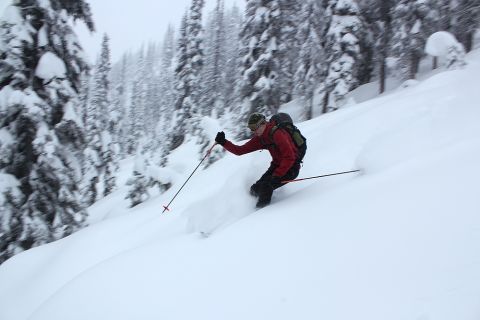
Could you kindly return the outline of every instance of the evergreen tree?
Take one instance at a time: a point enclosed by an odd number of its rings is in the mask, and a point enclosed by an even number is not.
[[[115,131],[116,123],[109,117],[114,115],[110,100],[110,74],[111,68],[109,42],[108,36],[105,34],[103,38],[100,56],[97,62],[94,75],[93,86],[92,99],[89,104],[87,110],[86,122],[88,142],[88,148],[85,150],[86,160],[85,178],[90,185],[86,187],[87,191],[83,194],[87,195],[86,204],[91,206],[96,200],[99,193],[96,189],[101,176],[104,189],[102,193],[105,196],[112,192],[116,185],[114,173],[118,169],[117,156],[115,153],[116,147],[112,137]]]
[[[397,4],[393,7],[392,18],[392,28],[393,32],[392,41],[392,53],[398,59],[397,68],[400,71],[401,79],[415,79],[419,66],[420,60],[424,54],[424,49],[426,41],[429,35],[433,33],[438,25],[438,14],[432,14],[432,11],[435,7],[433,0],[399,0]]]
[[[128,134],[126,143],[127,149],[127,153],[130,155],[134,155],[137,151],[141,137],[143,137],[145,133],[145,118],[146,110],[145,112],[146,84],[144,74],[146,73],[145,62],[144,49],[142,48],[134,59],[135,61],[134,65],[135,69],[133,79],[129,110],[128,111],[128,121],[127,125],[128,129]]]
[[[143,74],[143,80],[145,84],[145,107],[145,121],[144,125],[147,136],[153,137],[157,123],[158,123],[160,114],[158,103],[160,95],[158,91],[159,87],[159,82],[156,44],[150,43],[147,48],[145,59],[145,70],[149,70]],[[151,144],[149,144],[146,148],[151,148]]]
[[[331,0],[328,9],[330,16],[330,21],[326,37],[327,58],[328,64],[327,76],[323,90],[323,112],[335,110],[340,107],[345,103],[345,95],[350,91],[356,88],[360,82],[359,79],[364,71],[361,66],[369,63],[367,57],[362,49],[366,47],[366,30],[365,25],[360,15],[360,11],[356,1],[350,0]]]
[[[224,93],[222,89],[225,76],[225,66],[226,36],[224,12],[224,0],[217,0],[217,4],[213,16],[209,21],[205,41],[206,45],[205,49],[206,53],[205,56],[206,62],[203,74],[202,107],[203,115],[211,115],[215,110],[216,116],[222,116],[224,109]]]
[[[362,3],[362,14],[368,22],[374,40],[373,61],[375,64],[378,75],[379,83],[379,93],[383,93],[386,89],[387,69],[387,61],[391,39],[392,27],[391,23],[392,19],[392,8],[397,0],[364,0]]]
[[[189,13],[189,17],[187,23],[187,51],[188,63],[191,68],[190,74],[191,80],[190,88],[191,90],[190,98],[192,106],[192,110],[194,114],[199,115],[203,113],[200,107],[201,91],[202,86],[200,77],[202,69],[204,65],[203,33],[202,22],[202,12],[204,5],[204,0],[192,0],[192,2]]]
[[[204,4],[204,0],[193,0],[188,15],[185,15],[182,21],[178,43],[177,54],[177,64],[175,70],[176,88],[176,94],[175,111],[173,121],[173,128],[169,135],[170,146],[168,150],[173,150],[179,146],[184,142],[187,135],[197,136],[198,137],[203,136],[199,133],[200,127],[199,117],[202,113],[200,108],[201,86],[200,75],[204,63],[203,46],[202,11]],[[200,144],[204,144],[203,139]]]
[[[0,24],[0,97],[0,129],[9,139],[0,142],[2,153],[0,165],[0,174],[12,177],[16,186],[5,191],[0,204],[0,215],[1,261],[5,260],[13,254],[26,249],[55,240],[70,234],[84,225],[86,213],[81,205],[78,189],[81,173],[81,153],[84,146],[84,130],[77,112],[81,73],[87,71],[87,64],[82,58],[80,45],[70,23],[71,19],[83,21],[93,31],[93,24],[88,4],[83,1],[57,1],[13,0]]]
[[[241,84],[241,97],[243,106],[239,120],[244,123],[249,114],[256,112],[260,112],[268,116],[276,113],[280,106],[280,100],[279,65],[280,61],[278,44],[281,34],[279,29],[281,16],[281,9],[277,0],[247,0],[245,14],[245,18],[240,35],[241,39],[241,52],[242,58],[241,73],[242,77]],[[240,136],[246,137],[249,133],[245,130]]]
[[[457,38],[464,46],[467,52],[471,51],[473,48],[474,35],[480,26],[480,4],[478,0],[457,0],[457,5],[454,10],[455,18],[455,29],[454,31]]]
[[[299,17],[302,22],[299,26],[297,33],[297,42],[300,47],[300,51],[298,59],[298,67],[294,77],[294,97],[302,99],[306,108],[305,113],[306,119],[311,119],[313,116],[313,100],[315,90],[319,83],[325,80],[325,55],[322,41],[325,28],[324,13],[324,9],[319,1],[310,1],[305,2],[302,7]]]
[[[117,145],[120,159],[125,155],[125,142],[126,122],[127,120],[125,114],[127,110],[127,71],[127,58],[125,54],[120,61],[120,66],[118,70],[118,78],[112,81],[112,88],[114,88],[112,93],[113,105],[113,110],[110,119],[110,130],[112,133],[114,143]]]
[[[174,74],[173,61],[175,57],[175,32],[173,27],[169,26],[164,37],[162,48],[161,60],[160,85],[160,90],[162,94],[160,98],[161,112],[162,116],[164,116],[163,123],[168,123],[171,118],[171,110],[173,105],[175,101],[174,88],[173,81],[174,83]]]
[[[279,0],[279,9],[280,19],[275,19],[275,22],[279,24],[275,28],[279,31],[278,46],[279,66],[278,83],[280,94],[280,103],[283,104],[288,102],[292,99],[293,91],[295,84],[294,79],[294,75],[298,68],[298,61],[299,55],[297,39],[297,32],[302,21],[300,14],[301,14],[303,5],[309,2],[304,0]]]
[[[165,150],[166,154],[175,149],[182,144],[185,138],[186,124],[191,117],[191,104],[190,100],[191,90],[191,80],[190,76],[191,72],[187,50],[188,43],[187,34],[187,15],[184,15],[180,29],[179,39],[178,40],[176,61],[175,74],[175,96],[174,113],[172,121],[173,125],[172,129],[169,133],[169,148]]]
[[[223,86],[225,105],[225,111],[231,115],[236,113],[236,108],[239,103],[238,98],[238,92],[237,88],[239,87],[240,79],[240,60],[239,49],[240,45],[239,38],[242,22],[242,16],[239,7],[235,6],[227,11],[226,17],[225,64],[225,77]],[[218,114],[222,115],[224,112],[219,111]]]

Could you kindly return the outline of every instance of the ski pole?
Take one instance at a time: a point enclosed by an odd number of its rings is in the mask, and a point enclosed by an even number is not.
[[[197,166],[193,171],[188,178],[174,196],[169,203],[165,206],[163,206],[164,208],[163,213],[166,211],[170,211],[169,207],[174,200],[180,192],[190,179],[203,162],[210,154],[213,149],[217,143],[214,143],[210,149],[208,150],[206,154]]]
[[[358,172],[362,171],[358,169],[356,170],[354,170],[342,172],[328,174],[317,176],[310,177],[297,179],[289,180],[282,181],[282,183],[296,182],[306,180],[319,178],[331,176],[345,174],[357,172]]]

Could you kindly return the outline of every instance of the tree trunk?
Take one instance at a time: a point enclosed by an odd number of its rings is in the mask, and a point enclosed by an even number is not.
[[[324,95],[323,102],[322,114],[324,114],[328,112],[329,95],[329,93],[327,90]]]
[[[416,52],[411,52],[410,57],[410,62],[409,75],[409,79],[415,79],[416,77],[416,73],[418,72],[419,64],[419,59],[415,53]]]
[[[467,53],[471,51],[473,48],[473,32],[468,32],[465,36],[465,50]]]
[[[432,64],[432,70],[434,70],[438,68],[438,57],[433,57]]]
[[[307,104],[308,104],[306,110],[306,120],[308,120],[312,119],[313,115],[313,96],[314,96],[313,92],[312,92],[307,100],[308,101]]]
[[[380,71],[379,69],[380,75],[380,84],[379,93],[381,94],[385,91],[386,87],[386,63],[384,57],[381,58],[380,67]]]
[[[380,76],[380,94],[386,90],[386,62],[388,46],[390,40],[391,30],[391,9],[392,5],[391,1],[385,0],[381,0],[381,18],[384,24],[384,29],[382,34],[381,47],[381,53],[380,70],[379,68]]]

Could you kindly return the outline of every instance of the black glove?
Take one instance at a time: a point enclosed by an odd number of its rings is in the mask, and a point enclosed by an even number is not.
[[[215,141],[219,144],[223,146],[225,143],[226,141],[225,134],[222,130],[222,132],[218,132],[216,136]]]

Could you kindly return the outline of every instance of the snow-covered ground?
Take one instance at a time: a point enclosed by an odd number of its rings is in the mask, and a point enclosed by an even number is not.
[[[308,149],[301,177],[359,168],[363,173],[292,183],[276,192],[271,206],[254,212],[255,200],[248,195],[248,188],[267,167],[269,158],[265,151],[239,157],[228,155],[207,169],[196,173],[165,215],[160,213],[198,162],[190,145],[181,148],[170,161],[181,175],[171,190],[129,210],[124,187],[91,208],[91,226],[65,239],[19,254],[0,266],[0,319],[11,320],[199,319],[214,320],[318,319],[373,320],[478,320],[480,315],[480,198],[478,185],[480,180],[480,92],[479,88],[480,50],[468,55],[467,69],[438,73],[414,85],[298,125],[308,139]],[[125,161],[123,182],[134,164]],[[200,237],[199,232],[213,232],[209,238]]]

